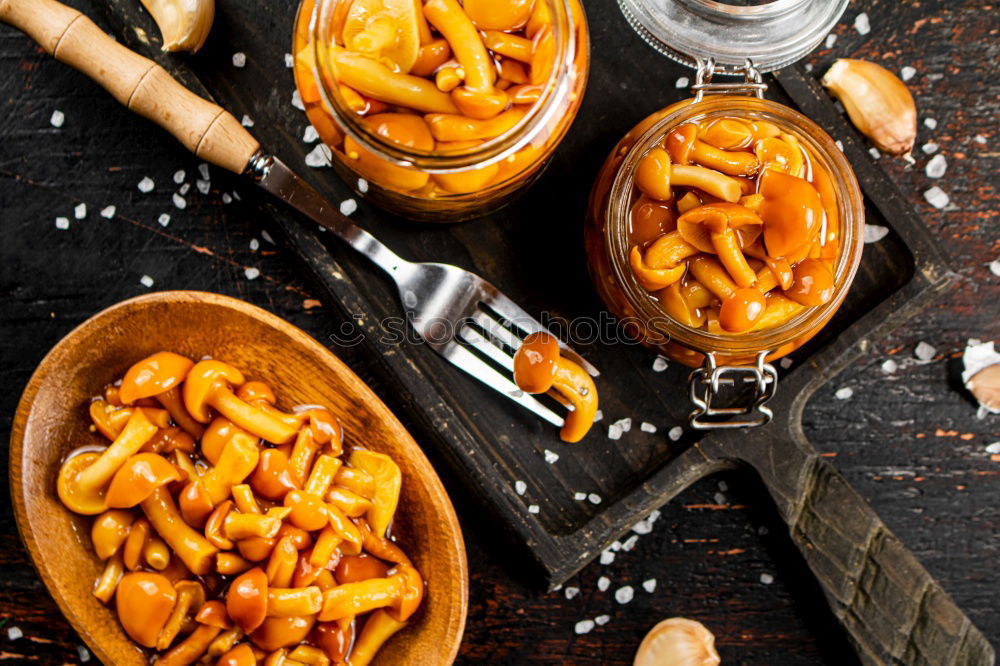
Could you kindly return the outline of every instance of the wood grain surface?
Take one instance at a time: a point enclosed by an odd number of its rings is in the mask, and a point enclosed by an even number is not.
[[[971,399],[961,391],[955,357],[969,337],[998,338],[997,279],[986,266],[998,256],[995,129],[997,39],[985,3],[923,2],[855,2],[837,28],[837,42],[814,57],[817,73],[836,56],[869,57],[895,70],[912,65],[918,72],[910,82],[923,119],[936,119],[936,130],[921,125],[918,145],[936,141],[950,164],[944,179],[932,181],[922,172],[928,157],[919,151],[917,169],[881,162],[924,215],[961,277],[951,293],[821,391],[806,410],[806,434],[838,467],[993,642],[1000,640],[1000,593],[994,579],[1000,517],[999,462],[984,449],[1000,437],[995,417],[977,421]],[[220,202],[237,184],[219,170],[213,170],[208,196],[191,187],[181,211],[171,202],[177,168],[193,184],[198,162],[142,120],[129,117],[93,83],[47,58],[21,34],[0,28],[0,88],[5,93],[0,123],[0,206],[5,244],[0,284],[10,296],[3,309],[4,420],[8,427],[17,395],[40,358],[63,334],[99,308],[146,290],[138,281],[146,274],[154,280],[153,288],[202,288],[237,295],[287,318],[322,340],[341,331],[344,323],[320,307],[287,258],[260,236],[257,209]],[[473,579],[468,627],[460,662],[628,663],[643,632],[664,616],[683,615],[700,619],[714,631],[725,663],[851,663],[852,653],[761,488],[750,478],[726,476],[700,483],[666,507],[654,530],[608,565],[592,564],[568,585],[582,590],[572,599],[530,588],[482,512],[446,477],[466,532]],[[204,53],[189,60],[198,71],[215,67],[237,86],[258,76],[271,77],[273,94],[246,101],[257,128],[300,136],[306,121],[289,103],[293,82],[283,64],[284,36],[264,45],[241,40],[247,18],[239,3],[220,2],[217,24]],[[0,584],[0,613],[25,636],[13,642],[0,631],[0,656],[43,663],[76,662],[78,639],[61,619],[30,567],[6,512],[0,561],[9,573]],[[603,123],[606,145],[595,146],[589,163],[569,164],[559,156],[534,190],[586,193],[602,155],[639,116],[684,94],[668,79],[661,94],[640,98],[617,117],[586,117],[587,100],[578,122]],[[407,399],[378,384],[353,347],[336,350],[398,412]],[[254,28],[273,35],[290,35],[291,3],[276,3]],[[924,203],[922,193],[934,183],[949,193],[955,209],[939,212]],[[576,622],[608,614],[609,622],[582,636],[573,632]],[[934,362],[917,363],[912,353],[920,340],[938,348]],[[613,6],[589,4],[592,19],[620,21]],[[615,602],[614,592],[624,584],[634,586],[636,598],[625,606]],[[852,25],[861,10],[870,17],[872,31],[861,36]],[[245,70],[225,65],[237,50],[249,56]],[[154,179],[157,188],[146,196],[135,188],[144,175]],[[575,238],[580,221],[569,216],[556,222]],[[101,22],[99,3],[71,2]],[[449,236],[426,232],[428,253]],[[48,123],[57,108],[67,117],[61,129]],[[901,367],[885,374],[880,365],[891,356]],[[118,208],[110,221],[97,212],[110,203]],[[87,203],[87,218],[75,220],[74,205]],[[56,216],[69,217],[69,230],[56,229]],[[473,238],[477,229],[469,224],[456,233]],[[848,401],[833,397],[842,388],[853,389]],[[592,20],[595,43],[606,26]],[[640,586],[652,578],[658,582],[652,594]],[[597,589],[601,575],[610,578],[607,591]],[[171,215],[167,227],[156,221],[164,213]],[[525,238],[523,226],[511,238]]]

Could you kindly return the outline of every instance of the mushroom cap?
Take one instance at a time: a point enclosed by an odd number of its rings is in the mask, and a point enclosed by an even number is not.
[[[387,576],[390,567],[380,559],[366,553],[358,555],[345,556],[341,558],[334,571],[335,580],[339,584],[357,582],[374,578],[382,578]]]
[[[673,163],[687,165],[690,160],[690,155],[698,135],[698,126],[692,123],[685,123],[672,130],[667,136],[664,142],[667,150]]]
[[[211,600],[202,605],[195,618],[198,623],[223,629],[228,629],[233,626],[225,606],[220,600]]]
[[[508,105],[508,96],[506,92],[497,88],[487,91],[479,91],[471,89],[466,86],[460,86],[451,91],[451,98],[456,107],[461,111],[462,115],[481,120],[487,120],[495,117],[505,110]]]
[[[767,168],[760,178],[759,192],[764,198],[759,212],[764,224],[763,229],[764,243],[769,255],[776,258],[785,257],[812,240],[820,230],[824,216],[824,210],[817,189],[806,180]]]
[[[194,419],[203,423],[209,423],[210,415],[207,402],[215,391],[226,388],[230,385],[242,385],[245,381],[242,373],[237,369],[223,362],[209,359],[201,361],[194,365],[188,373],[183,385],[183,393],[184,405]]]
[[[103,513],[94,519],[91,529],[91,540],[98,558],[105,561],[114,554],[126,540],[132,523],[135,519],[135,515],[131,512],[122,510],[110,510]]]
[[[267,499],[278,501],[283,500],[287,493],[298,488],[290,472],[289,460],[287,455],[280,449],[274,448],[266,448],[261,451],[258,463],[249,480],[254,492]]]
[[[418,571],[413,567],[405,563],[398,565],[396,574],[403,578],[403,593],[398,601],[390,608],[385,610],[394,620],[405,621],[414,613],[421,603],[424,591],[424,582]]]
[[[78,481],[79,474],[99,459],[101,454],[94,452],[81,452],[71,457],[65,461],[60,469],[57,481],[57,493],[62,503],[73,512],[84,515],[94,515],[102,513],[108,510],[104,488],[83,489]]]
[[[245,633],[250,633],[257,629],[265,621],[268,595],[268,580],[263,568],[255,567],[242,574],[233,581],[226,594],[226,609],[230,618]]]
[[[215,663],[216,666],[257,666],[257,660],[252,647],[247,643],[240,643],[220,656]]]
[[[680,216],[677,221],[677,230],[685,241],[702,252],[714,254],[716,251],[711,240],[711,233],[721,233],[729,227],[740,233],[740,239],[748,244],[752,242],[764,223],[758,215],[749,209],[736,203],[724,202],[716,202],[699,206],[688,211]],[[745,228],[750,232],[739,232]]]
[[[263,382],[257,381],[248,381],[240,387],[236,393],[239,398],[249,403],[263,402],[273,406],[276,403],[277,399],[273,391],[268,385]]]
[[[545,331],[539,331],[528,335],[516,352],[514,358],[514,379],[519,388],[528,393],[534,394],[543,393],[549,390],[552,386],[560,356],[558,341],[555,336]]]
[[[354,622],[344,628],[336,621],[330,622],[317,622],[310,636],[310,641],[324,651],[328,658],[335,663],[343,661],[353,643],[354,635]]]
[[[164,458],[156,453],[139,453],[129,458],[126,462],[115,474],[106,492],[106,502],[110,508],[130,508],[136,506],[149,497],[156,488],[181,479],[181,475],[177,468]]]
[[[206,537],[210,543],[222,550],[231,550],[234,546],[233,542],[224,536],[223,532],[223,528],[226,518],[233,506],[233,500],[226,500],[217,506],[208,519],[205,525],[204,532]]]
[[[283,505],[292,509],[287,519],[295,526],[307,531],[313,531],[321,529],[326,525],[329,519],[324,501],[318,496],[297,489],[288,492],[284,497]]]
[[[360,468],[372,475],[375,480],[375,494],[373,498],[373,506],[368,512],[368,521],[373,533],[377,536],[381,537],[385,535],[397,507],[401,485],[401,472],[397,464],[387,455],[364,449],[354,449],[349,456],[349,462],[352,466]]]
[[[102,399],[98,399],[91,402],[89,406],[89,414],[94,425],[100,433],[110,440],[116,439],[125,425],[131,413],[129,409],[114,405]]]
[[[190,359],[172,352],[163,351],[154,354],[132,365],[126,373],[119,388],[119,397],[123,404],[130,404],[139,399],[154,396],[181,384],[194,364]]]
[[[268,653],[281,648],[296,645],[303,641],[308,635],[317,620],[315,615],[307,616],[268,617],[256,631],[250,636],[250,640],[259,648]]]
[[[240,432],[250,435],[246,431],[222,416],[218,416],[211,421],[203,434],[200,443],[200,449],[204,458],[210,462],[213,466],[217,464],[219,459],[226,444],[235,433]]]
[[[182,517],[186,523],[196,528],[203,527],[215,508],[204,486],[196,479],[192,479],[184,488],[178,496],[178,506]]]
[[[117,614],[120,622],[128,635],[140,645],[150,648],[155,647],[160,632],[166,623],[176,600],[176,590],[168,579],[161,574],[144,572],[132,572],[125,575],[119,583],[115,593]]]
[[[784,291],[784,295],[790,299],[806,306],[817,306],[822,305],[831,300],[836,288],[836,281],[832,270],[826,261],[816,258],[807,258],[795,265],[793,272],[794,279],[790,288]]]
[[[660,201],[668,201],[673,197],[670,185],[671,165],[671,159],[669,153],[663,148],[657,147],[652,149],[640,159],[635,171],[635,184],[645,194],[652,199]]]

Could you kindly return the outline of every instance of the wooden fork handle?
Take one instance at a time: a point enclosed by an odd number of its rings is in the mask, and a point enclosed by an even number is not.
[[[53,0],[0,0],[0,20],[21,30],[32,38],[48,53],[85,74],[103,87],[130,110],[153,121],[174,135],[187,149],[208,162],[237,173],[244,171],[250,159],[259,148],[259,144],[232,114],[186,89],[170,76],[161,66],[115,42],[87,17],[78,11]]]

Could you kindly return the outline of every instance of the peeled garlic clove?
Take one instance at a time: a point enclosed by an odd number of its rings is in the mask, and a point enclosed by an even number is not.
[[[142,4],[150,13],[160,29],[163,41],[162,51],[183,51],[196,52],[206,41],[214,19],[214,0],[141,0]]]
[[[983,343],[978,340],[969,340],[968,344],[963,353],[963,366],[962,379],[966,387],[978,401],[980,405],[980,411],[979,418],[983,418],[988,413],[1000,413],[1000,354],[995,350],[994,341]]]
[[[971,377],[967,383],[967,387],[983,408],[993,413],[1000,413],[1000,364],[995,364],[980,371]]]
[[[684,618],[676,617],[661,621],[649,631],[641,643],[634,658],[633,666],[716,666],[721,662],[714,645],[714,636],[702,623]]]
[[[912,149],[917,130],[917,116],[913,98],[904,83],[892,73],[877,64],[857,59],[838,59],[820,81],[844,106],[853,124],[882,151],[895,155],[907,154]]]

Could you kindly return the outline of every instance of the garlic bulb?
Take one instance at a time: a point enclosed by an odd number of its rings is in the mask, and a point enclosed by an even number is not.
[[[872,62],[854,59],[838,59],[820,81],[844,106],[853,124],[881,150],[894,155],[908,154],[912,149],[917,130],[917,114],[912,96],[903,82],[888,70]]]
[[[140,0],[150,13],[160,29],[163,41],[162,51],[188,51],[194,53],[202,46],[207,38],[214,19],[214,0]]]
[[[714,636],[702,623],[684,618],[676,617],[661,621],[649,631],[641,643],[634,658],[633,666],[716,666],[721,662],[714,646]]]

